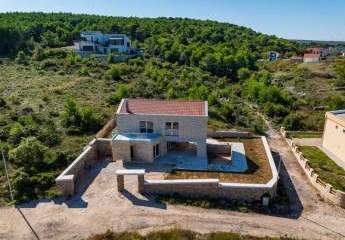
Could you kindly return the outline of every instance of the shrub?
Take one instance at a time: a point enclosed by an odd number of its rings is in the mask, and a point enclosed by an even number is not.
[[[46,59],[42,61],[40,65],[41,70],[42,69],[55,68],[59,65],[58,64],[57,61],[53,59]]]
[[[42,47],[41,47],[38,43],[35,47],[33,52],[32,59],[36,61],[40,61],[44,59],[44,52]]]
[[[240,68],[237,72],[237,78],[241,81],[247,80],[250,77],[251,73],[249,69],[247,68]]]
[[[112,65],[110,69],[108,71],[107,69],[106,76],[109,79],[116,80],[120,80],[121,78],[120,70],[116,65]]]
[[[75,102],[70,98],[66,100],[65,105],[65,109],[63,113],[61,114],[61,118],[63,126],[64,126],[69,134],[77,134],[81,132],[82,131],[89,131],[93,132],[99,129],[101,125],[101,119],[99,115],[95,113],[93,109],[90,107],[83,107],[79,109]]]
[[[274,104],[270,102],[267,102],[264,106],[264,113],[270,117],[283,117],[287,115],[288,114],[288,110],[283,106],[279,104]]]
[[[19,51],[15,59],[15,62],[18,64],[27,64],[27,61],[25,53],[23,51]]]
[[[21,138],[25,136],[25,134],[24,127],[19,123],[14,123],[11,127],[9,133],[9,137],[8,141],[13,144],[18,144],[20,142]]]
[[[87,68],[86,67],[82,67],[79,71],[79,75],[82,76],[89,76],[89,72]]]
[[[81,125],[80,123],[81,130],[85,131],[89,131],[94,132],[98,130],[100,128],[101,124],[100,118],[94,111],[91,107],[84,107],[80,109],[80,111]]]
[[[6,102],[1,96],[0,98],[0,107],[5,107],[6,106]]]
[[[283,126],[288,130],[292,130],[294,131],[299,130],[303,130],[305,126],[304,123],[304,117],[302,114],[298,113],[291,113],[286,117],[285,118],[283,122]]]
[[[61,138],[59,133],[52,127],[41,127],[40,131],[38,133],[38,139],[43,143],[48,146],[54,146],[60,143],[61,142]]]
[[[27,172],[32,172],[41,171],[43,167],[44,163],[44,156],[47,150],[47,147],[46,147],[38,140],[34,137],[29,137],[21,140],[19,146],[9,151],[9,157],[11,161],[19,167],[23,167],[26,173]]]
[[[115,92],[108,100],[109,103],[112,104],[116,104],[120,102],[122,98],[125,98],[129,96],[130,89],[129,85],[123,84],[119,84],[116,86],[116,90]]]

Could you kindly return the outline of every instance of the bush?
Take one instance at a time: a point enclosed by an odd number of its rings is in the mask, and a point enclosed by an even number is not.
[[[90,107],[84,107],[79,109],[75,102],[70,98],[66,100],[65,105],[65,109],[63,113],[61,114],[61,118],[63,126],[64,126],[69,134],[77,134],[84,131],[89,131],[93,132],[99,129],[101,125],[101,119],[99,115],[94,112],[94,110]]]
[[[80,109],[81,125],[80,123],[81,130],[85,131],[89,131],[94,132],[98,130],[101,126],[101,123],[99,115],[95,113],[93,109],[90,107],[84,107]]]
[[[120,70],[116,65],[112,65],[110,69],[108,71],[107,69],[106,76],[109,79],[115,80],[119,80],[121,79],[121,75]]]
[[[14,123],[11,127],[9,132],[9,136],[8,141],[11,143],[16,145],[17,144],[21,141],[21,138],[25,136],[25,134],[24,127],[19,123]]]
[[[129,85],[123,84],[119,84],[117,85],[116,86],[116,90],[114,94],[108,99],[108,102],[111,104],[117,104],[122,100],[120,99],[127,98],[129,95],[130,89]]]
[[[288,110],[283,106],[279,104],[274,104],[270,102],[269,102],[264,105],[264,113],[270,117],[283,117],[287,115],[288,114]]]
[[[59,63],[58,65],[57,60],[51,59],[46,59],[42,61],[40,65],[40,68],[43,69],[54,68],[58,67]]]
[[[86,67],[82,67],[79,71],[79,75],[82,76],[89,76],[89,72],[87,68]]]
[[[46,145],[52,147],[50,146],[54,146],[60,143],[61,142],[61,138],[59,133],[52,127],[41,127],[40,131],[38,132],[38,136],[37,136],[40,141]]]
[[[46,147],[38,140],[34,137],[29,137],[21,140],[19,146],[9,151],[9,157],[12,162],[19,167],[23,167],[25,172],[32,173],[42,170],[44,165],[44,156],[47,150],[47,147]]]
[[[25,53],[23,51],[19,51],[16,58],[15,57],[15,62],[18,64],[27,64],[27,61]]]
[[[36,61],[40,61],[44,59],[44,52],[42,47],[41,47],[38,43],[35,47],[33,52],[32,59]]]
[[[7,103],[6,102],[1,96],[0,98],[0,107],[5,107]]]
[[[304,123],[304,118],[305,118],[302,114],[298,113],[291,113],[286,117],[285,118],[283,122],[283,126],[288,130],[295,131],[299,130],[303,130],[305,126]]]
[[[237,78],[241,81],[247,80],[250,77],[251,73],[249,69],[247,68],[240,68],[237,72]]]

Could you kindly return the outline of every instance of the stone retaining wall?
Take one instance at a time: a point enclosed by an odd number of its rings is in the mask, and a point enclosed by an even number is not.
[[[98,131],[97,135],[96,133],[96,138],[108,138],[110,135],[112,131],[116,126],[116,122],[115,118],[113,118],[107,122],[100,131]]]
[[[282,127],[281,126],[280,132],[290,147],[298,162],[306,174],[308,178],[314,187],[319,191],[321,196],[325,199],[343,208],[345,208],[345,192],[343,192],[339,190],[333,188],[333,186],[323,181],[309,164],[309,160],[304,157],[303,154],[293,140],[288,139],[287,136],[287,131]]]
[[[107,156],[111,156],[111,139],[97,138],[99,139],[94,139],[84,148],[82,153],[55,179],[57,185],[61,192],[65,195],[73,195],[75,191],[77,183],[80,183],[87,172],[92,166],[100,160]]]
[[[185,197],[194,198],[201,198],[205,197],[210,198],[222,198],[239,200],[243,200],[249,202],[257,201],[261,201],[263,196],[268,194],[271,198],[275,197],[277,184],[276,183],[272,184],[248,184],[226,183],[219,182],[219,179],[206,179],[194,180],[145,180],[144,185],[144,192],[152,194],[170,195],[174,194],[178,194]]]

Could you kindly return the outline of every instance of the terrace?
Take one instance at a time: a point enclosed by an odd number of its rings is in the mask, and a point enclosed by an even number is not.
[[[231,154],[220,154],[208,153],[208,159],[195,157],[195,147],[192,145],[181,147],[173,151],[162,157],[157,158],[153,164],[139,163],[123,163],[121,168],[130,169],[146,169],[146,179],[161,180],[165,179],[169,180],[180,179],[219,179],[220,182],[231,183],[251,183],[264,184],[268,182],[272,179],[272,172],[265,148],[261,138],[255,138],[253,139],[239,139],[243,144],[243,150],[237,151],[242,148],[237,139],[217,139],[220,141],[231,144],[232,148]],[[244,171],[238,171],[245,169]]]

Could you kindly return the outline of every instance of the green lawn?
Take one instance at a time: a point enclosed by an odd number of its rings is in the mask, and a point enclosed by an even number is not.
[[[321,138],[322,136],[322,132],[318,132],[304,131],[289,131],[288,134],[289,138]]]
[[[342,191],[345,191],[345,170],[340,167],[324,153],[320,149],[316,147],[310,146],[300,146],[301,151],[302,151],[304,156],[309,160],[310,165],[316,172],[322,180],[332,185],[333,187]]]

